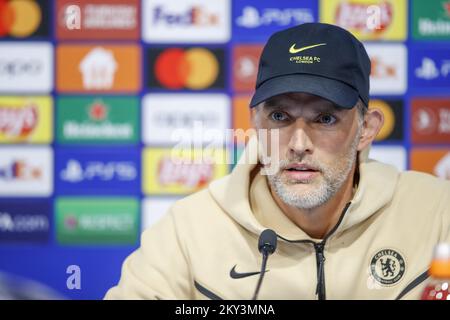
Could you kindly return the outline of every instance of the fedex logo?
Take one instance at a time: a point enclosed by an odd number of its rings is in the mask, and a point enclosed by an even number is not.
[[[143,40],[147,42],[166,43],[223,43],[228,41],[231,35],[230,22],[231,1],[227,0],[211,0],[179,1],[153,0],[143,0],[142,5],[143,17],[142,32]]]
[[[28,196],[50,196],[53,191],[53,150],[49,147],[33,147],[9,146],[7,147],[0,147],[0,196],[11,196],[15,197]]]
[[[10,180],[8,181],[17,180],[35,180],[39,179],[42,175],[42,168],[29,163],[25,160],[15,160],[10,163],[0,167],[0,179],[5,180],[3,181]]]
[[[162,6],[158,6],[154,9],[153,22],[154,25],[161,23],[165,23],[169,25],[198,25],[200,26],[217,25],[219,21],[219,15],[212,12],[208,12],[204,7],[195,6],[188,8],[182,12],[171,11]]]

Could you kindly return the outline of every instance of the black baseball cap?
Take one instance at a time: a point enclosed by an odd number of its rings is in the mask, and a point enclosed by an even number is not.
[[[320,23],[306,23],[275,33],[270,37],[263,50],[259,63],[255,92],[250,103],[250,107],[254,107],[260,103],[276,95],[293,92],[314,94],[330,101],[342,108],[351,109],[360,98],[367,107],[369,102],[369,79],[371,68],[370,60],[362,43],[346,30],[335,25]]]

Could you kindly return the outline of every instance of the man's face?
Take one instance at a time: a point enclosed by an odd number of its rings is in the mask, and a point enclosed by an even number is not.
[[[277,96],[266,101],[257,107],[253,112],[253,120],[256,129],[267,129],[268,135],[278,130],[279,137],[278,156],[279,162],[276,166],[275,174],[268,175],[268,181],[271,188],[284,203],[302,209],[309,209],[317,207],[323,204],[336,194],[352,172],[356,161],[361,127],[357,107],[349,110],[337,108],[334,104],[329,101],[313,95],[300,93],[292,93]],[[278,155],[273,155],[270,147],[263,151],[272,159],[276,159]]]

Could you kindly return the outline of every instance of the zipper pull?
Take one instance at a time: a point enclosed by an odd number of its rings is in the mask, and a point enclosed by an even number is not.
[[[318,295],[319,300],[325,300],[326,295],[325,294],[325,289],[324,268],[324,263],[326,259],[325,260],[324,251],[324,244],[322,243],[318,243],[314,245],[316,251],[317,269],[317,280],[316,295]]]

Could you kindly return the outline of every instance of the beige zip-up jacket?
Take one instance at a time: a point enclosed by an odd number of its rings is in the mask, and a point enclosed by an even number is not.
[[[450,182],[438,179],[426,174],[412,171],[398,172],[394,167],[371,160],[362,160],[359,168],[360,180],[353,198],[342,214],[338,223],[324,239],[312,239],[285,216],[272,198],[265,177],[259,173],[252,179],[250,174],[257,161],[257,141],[251,139],[240,161],[230,175],[211,183],[209,187],[176,202],[162,220],[142,233],[140,247],[123,262],[121,279],[118,284],[107,292],[105,299],[251,299],[258,280],[262,257],[258,249],[258,236],[268,227],[278,234],[278,246],[276,252],[269,257],[266,271],[258,299],[419,299],[427,279],[427,272],[435,244],[450,241]]]

